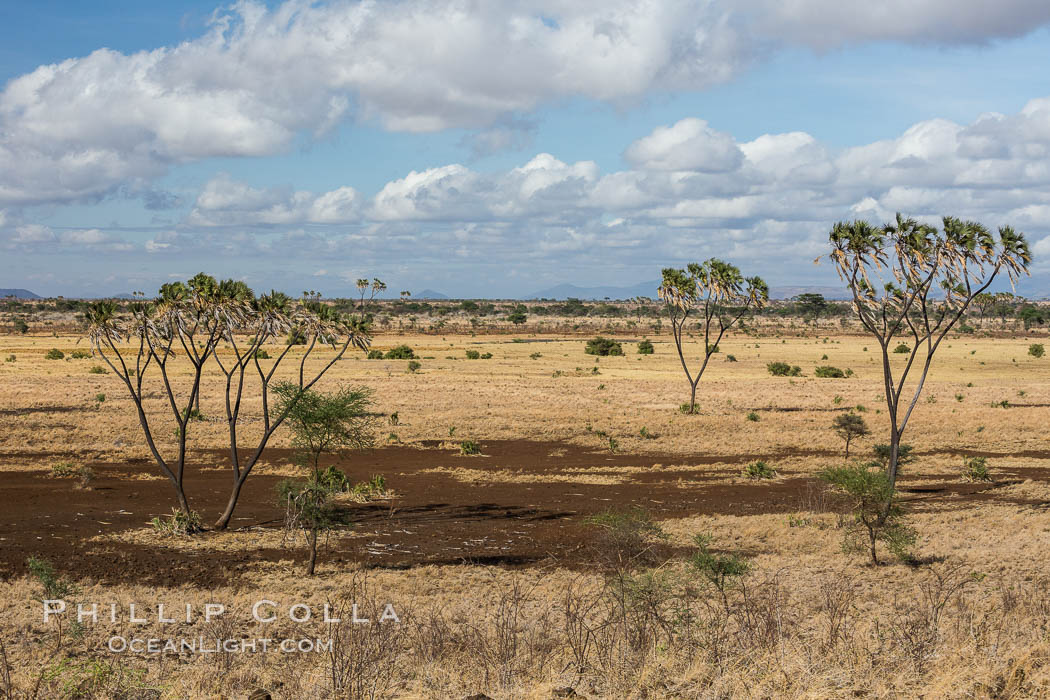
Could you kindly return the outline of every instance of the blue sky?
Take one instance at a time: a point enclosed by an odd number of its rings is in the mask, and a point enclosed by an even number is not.
[[[471,297],[520,295],[563,282],[626,286],[657,277],[661,267],[718,255],[777,284],[829,284],[833,270],[812,265],[834,220],[859,216],[879,220],[899,210],[931,220],[948,213],[1027,231],[1038,257],[1030,293],[1050,292],[1041,258],[1050,256],[1050,8],[1034,0],[1006,0],[996,3],[891,0],[876,7],[820,0],[719,2],[515,0],[495,7],[439,0],[397,2],[251,3],[6,3],[0,14],[0,287],[25,287],[43,294],[92,295],[144,290],[199,270],[244,279],[256,287],[346,293],[358,276],[380,276],[396,289],[431,289]]]

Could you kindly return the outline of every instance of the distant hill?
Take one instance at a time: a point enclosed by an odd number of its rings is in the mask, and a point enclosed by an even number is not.
[[[561,284],[521,297],[528,300],[539,299],[551,299],[562,300],[570,298],[585,300],[599,300],[607,298],[614,300],[620,300],[631,299],[638,296],[656,298],[659,281],[653,281],[625,287],[611,286],[581,287],[571,284]]]
[[[426,289],[417,293],[413,292],[411,297],[412,299],[435,300],[439,300],[450,299],[447,295],[441,293],[430,289]]]
[[[13,297],[20,299],[41,299],[42,297],[26,289],[0,289],[0,298]]]
[[[607,298],[614,300],[624,300],[641,296],[656,299],[660,281],[652,281],[631,286],[621,287],[614,286],[582,287],[570,284],[562,284],[522,297],[524,299],[552,299],[563,300],[569,298],[575,298],[583,300],[599,300]],[[774,299],[788,299],[803,293],[813,293],[822,294],[826,299],[839,300],[851,298],[845,287],[823,286],[781,286],[770,288],[770,296]]]

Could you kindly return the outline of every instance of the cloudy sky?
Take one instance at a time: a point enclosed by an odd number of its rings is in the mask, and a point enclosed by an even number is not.
[[[244,279],[254,287],[346,293],[359,276],[380,276],[395,290],[433,288],[455,296],[513,296],[561,283],[631,285],[658,277],[660,267],[718,255],[775,284],[831,284],[831,266],[813,266],[834,220],[859,217],[882,221],[897,211],[934,220],[947,213],[1023,229],[1035,245],[1038,292],[1050,272],[1050,4],[1043,0],[705,0],[408,0],[144,3],[128,0],[89,3],[37,0],[0,6],[0,287],[25,287],[42,294],[93,295],[145,290],[201,270]]]

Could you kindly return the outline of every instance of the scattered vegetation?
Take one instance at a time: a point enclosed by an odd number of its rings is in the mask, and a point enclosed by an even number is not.
[[[654,346],[652,342],[646,339],[644,339],[638,343],[637,348],[637,353],[643,355],[649,355],[654,354]]]
[[[793,366],[786,363],[777,361],[778,362],[773,362],[767,363],[767,369],[772,376],[783,376],[798,377],[802,376],[802,369],[798,366]]]
[[[767,479],[771,479],[777,476],[776,470],[771,467],[763,460],[759,460],[748,463],[743,471],[743,475],[747,478],[754,480]]]
[[[849,451],[851,442],[855,439],[864,437],[870,434],[870,430],[867,425],[862,416],[852,413],[844,413],[835,417],[833,421],[832,426],[836,433],[845,443],[845,459],[849,459]]]
[[[586,342],[585,353],[598,356],[622,356],[623,354],[621,343],[601,336],[596,337]]]
[[[820,478],[843,492],[851,501],[852,523],[844,529],[843,550],[847,553],[865,553],[869,555],[873,564],[878,565],[877,543],[881,542],[900,561],[912,561],[911,549],[917,538],[916,532],[905,524],[901,509],[895,501],[895,492],[884,469],[877,465],[867,464],[854,464],[848,466],[826,469],[819,474]]]

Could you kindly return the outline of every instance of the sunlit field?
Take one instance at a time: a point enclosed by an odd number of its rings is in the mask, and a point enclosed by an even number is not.
[[[303,577],[304,539],[285,529],[273,485],[295,473],[288,430],[279,430],[248,484],[229,531],[167,536],[149,523],[175,506],[173,491],[146,447],[127,391],[98,357],[70,358],[88,345],[73,335],[0,336],[0,451],[2,576],[0,694],[6,697],[245,697],[260,688],[277,697],[755,697],[1046,697],[1050,692],[1049,446],[1050,358],[1028,354],[1045,334],[949,335],[939,353],[903,440],[914,452],[898,483],[904,515],[919,534],[911,564],[885,557],[879,567],[841,549],[847,505],[815,476],[844,462],[844,442],[831,427],[834,417],[852,410],[873,432],[851,443],[851,457],[867,460],[888,431],[880,354],[860,329],[783,323],[724,338],[698,388],[699,415],[681,413],[689,389],[669,335],[620,327],[602,332],[622,343],[623,356],[585,355],[586,328],[571,336],[510,329],[499,334],[380,332],[371,347],[411,346],[420,367],[349,351],[315,387],[363,386],[373,390],[375,449],[327,458],[357,483],[380,473],[390,491],[380,499],[341,501],[354,527],[332,531],[321,546],[316,577]],[[217,518],[230,482],[227,426],[218,370],[210,364],[198,420],[192,422],[186,493],[206,526]],[[106,646],[117,637],[336,640],[331,648],[301,652],[115,653]],[[42,620],[42,582],[26,571],[28,557],[46,558],[75,589],[62,599],[100,603],[106,612],[98,621]],[[629,562],[593,516],[641,509],[661,533]],[[698,533],[710,535],[711,552],[738,555],[750,568],[722,591],[692,565]],[[161,453],[173,454],[177,439],[159,382],[146,401]],[[257,390],[244,394],[243,444],[254,445],[263,413]],[[275,603],[276,623],[253,621],[252,604],[264,598]],[[984,457],[992,480],[967,480],[966,459]],[[308,602],[315,615],[302,625],[287,618],[288,606]],[[802,377],[771,377],[770,361],[800,366]],[[760,460],[776,473],[769,479],[749,479],[744,470]],[[846,378],[816,378],[814,368],[828,365],[852,371]],[[149,610],[146,623],[131,623],[127,606],[134,601]],[[158,601],[180,611],[173,625],[157,620]],[[205,622],[204,604],[224,603],[227,614]],[[344,625],[323,622],[324,604],[342,613]],[[346,624],[354,602],[371,624]],[[401,622],[376,622],[389,602]],[[319,368],[332,354],[322,349],[307,364]],[[654,342],[654,354],[637,354],[643,336]],[[463,441],[477,442],[480,454],[464,454]],[[45,359],[54,347],[64,359]]]

